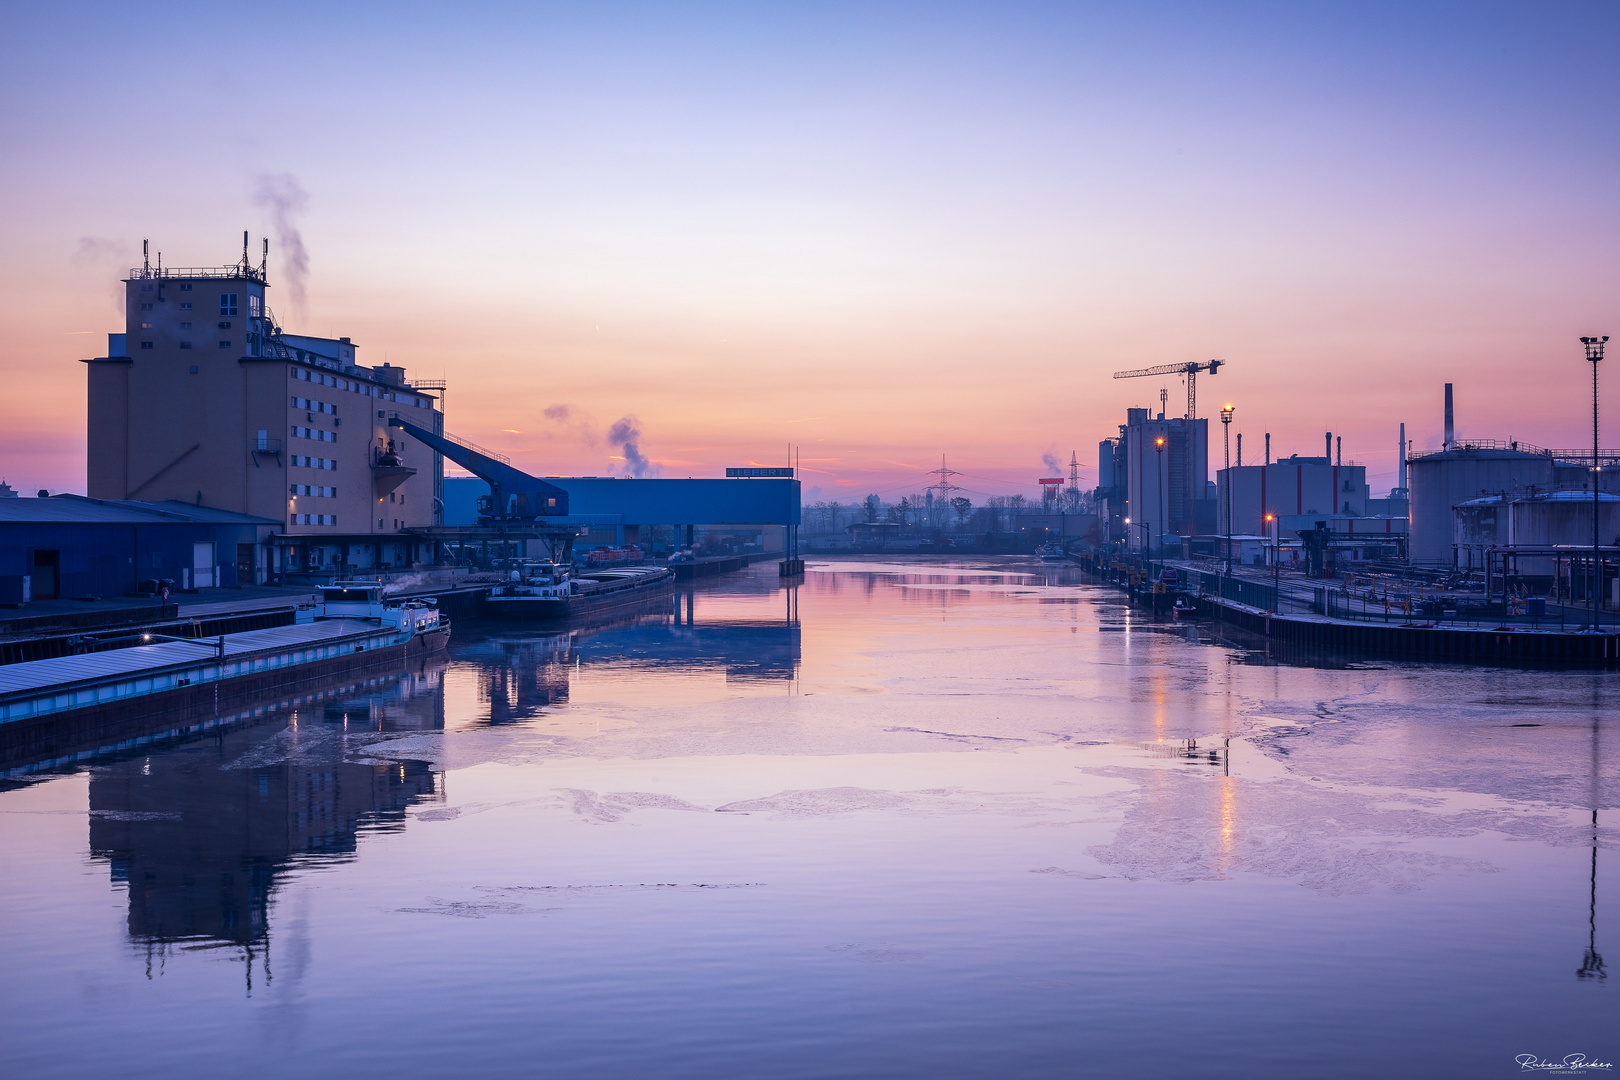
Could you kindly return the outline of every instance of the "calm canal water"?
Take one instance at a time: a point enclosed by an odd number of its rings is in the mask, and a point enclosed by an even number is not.
[[[7,1077],[441,1077],[1473,1077],[1522,1074],[1516,1057],[1620,1059],[1619,975],[1601,977],[1591,947],[1620,963],[1617,675],[1414,665],[1285,666],[1186,626],[1152,624],[1070,570],[1011,559],[928,563],[824,562],[788,591],[769,565],[619,620],[558,635],[504,626],[459,627],[448,658],[405,676],[280,704],[221,731],[13,779],[0,790],[0,1040]]]

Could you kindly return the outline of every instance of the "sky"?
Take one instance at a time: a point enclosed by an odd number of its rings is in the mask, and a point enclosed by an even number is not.
[[[1228,365],[1198,383],[1200,416],[1230,401],[1251,462],[1269,431],[1275,453],[1316,453],[1332,430],[1378,492],[1394,483],[1398,424],[1421,450],[1439,445],[1443,383],[1456,383],[1458,435],[1568,447],[1590,444],[1590,373],[1578,337],[1619,331],[1620,6],[1612,3],[1407,3],[205,4],[9,4],[0,19],[0,370],[10,385],[0,422],[0,476],[21,490],[84,491],[85,357],[103,355],[144,238],[169,266],[226,265],[239,257],[242,230],[270,238],[270,306],[287,331],[354,338],[361,360],[447,381],[446,427],[537,474],[711,476],[730,466],[802,463],[806,502],[918,492],[943,456],[974,496],[1025,493],[1077,452],[1085,485],[1096,483],[1097,447],[1135,406],[1186,408],[1180,380],[1112,380],[1114,370],[1222,357]]]

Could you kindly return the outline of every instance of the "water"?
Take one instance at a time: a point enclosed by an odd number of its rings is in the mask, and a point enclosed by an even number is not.
[[[1184,1077],[1479,1077],[1521,1072],[1515,1057],[1620,1059],[1613,980],[1595,976],[1589,946],[1620,957],[1620,855],[1615,854],[1615,675],[1394,664],[1288,667],[1185,626],[1150,623],[1068,569],[1009,559],[934,563],[825,563],[785,591],[770,566],[564,636],[501,626],[459,629],[447,660],[364,686],[334,688],[202,735],[15,779],[0,795],[0,1034],[7,1076],[970,1077],[1112,1075]]]

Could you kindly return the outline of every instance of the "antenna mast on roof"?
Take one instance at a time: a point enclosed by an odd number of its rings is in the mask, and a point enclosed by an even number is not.
[[[268,239],[266,236],[263,240],[263,254],[260,269],[260,276],[267,282],[268,246]]]
[[[143,271],[150,271],[149,244],[149,240],[143,238]]]

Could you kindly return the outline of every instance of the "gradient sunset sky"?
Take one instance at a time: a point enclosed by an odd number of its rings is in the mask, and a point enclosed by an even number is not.
[[[0,475],[22,491],[84,491],[84,365],[121,326],[121,280],[149,237],[167,266],[221,265],[239,257],[241,230],[271,237],[271,305],[286,330],[355,339],[362,360],[450,381],[446,427],[539,474],[622,474],[627,466],[608,429],[633,416],[640,450],[663,476],[716,475],[727,465],[783,463],[790,442],[801,447],[807,501],[919,490],[943,453],[978,494],[1033,493],[1044,455],[1079,454],[1086,483],[1096,482],[1096,443],[1167,385],[1173,415],[1186,399],[1180,381],[1112,381],[1112,370],[1220,356],[1230,365],[1199,388],[1203,415],[1231,400],[1250,461],[1269,430],[1276,453],[1317,453],[1331,429],[1381,492],[1393,482],[1397,423],[1423,448],[1439,444],[1442,383],[1456,382],[1459,434],[1567,447],[1590,443],[1590,376],[1577,337],[1620,332],[1620,6],[1612,2],[1199,4],[603,4],[19,5],[0,17],[1,365],[9,385],[0,437]],[[309,252],[302,302],[288,274],[290,224]],[[1605,380],[1620,403],[1620,347]]]

